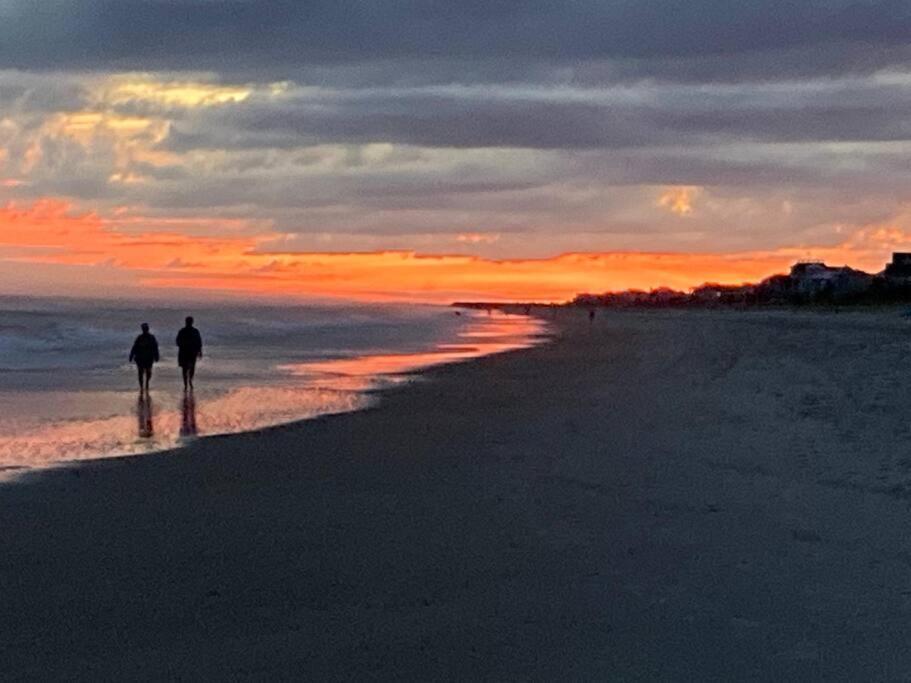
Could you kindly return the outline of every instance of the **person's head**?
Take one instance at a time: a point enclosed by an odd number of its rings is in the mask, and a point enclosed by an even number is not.
[[[142,323],[141,325],[141,329],[143,333],[148,333],[149,331],[149,324],[147,323]]]
[[[187,316],[185,320],[186,327],[192,327],[194,323],[194,318],[191,316]]]

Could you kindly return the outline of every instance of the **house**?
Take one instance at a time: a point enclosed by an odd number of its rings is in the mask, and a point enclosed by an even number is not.
[[[725,285],[714,283],[707,283],[691,291],[690,298],[691,302],[703,305],[730,304],[744,303],[754,290],[753,285]]]
[[[898,284],[906,284],[911,283],[911,253],[905,252],[894,252],[891,263],[887,264],[883,274],[887,281]]]
[[[666,306],[679,305],[687,302],[687,296],[683,293],[667,287],[659,287],[650,291],[647,296],[646,302],[648,305],[662,307]]]
[[[756,297],[759,302],[766,303],[787,303],[793,300],[794,294],[795,283],[789,275],[778,274],[765,279],[758,284],[755,289]]]
[[[822,262],[816,261],[798,262],[792,267],[789,277],[791,281],[793,293],[803,298],[818,298],[823,297],[842,298],[867,292],[873,284],[874,276],[847,266],[837,267],[831,267]]]

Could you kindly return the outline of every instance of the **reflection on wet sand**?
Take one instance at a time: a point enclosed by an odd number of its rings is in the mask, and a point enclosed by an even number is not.
[[[305,381],[296,386],[239,387],[224,393],[195,392],[202,402],[198,405],[195,396],[189,403],[166,393],[156,394],[154,406],[147,397],[133,404],[125,414],[98,419],[62,421],[41,426],[25,425],[18,431],[13,424],[5,424],[0,431],[0,471],[0,481],[13,478],[19,469],[46,467],[59,463],[116,455],[126,455],[166,449],[180,445],[184,437],[240,432],[325,414],[352,411],[370,404],[369,398],[359,391],[318,389]]]
[[[138,436],[143,439],[148,439],[153,437],[154,433],[152,400],[150,396],[142,392],[139,396],[137,404]]]
[[[188,438],[195,437],[198,432],[196,421],[196,415],[195,398],[193,392],[189,391],[184,393],[181,403],[181,422],[179,434],[181,438]]]

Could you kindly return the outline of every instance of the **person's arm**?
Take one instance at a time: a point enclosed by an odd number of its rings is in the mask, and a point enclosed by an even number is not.
[[[155,363],[160,361],[159,349],[157,341],[153,336],[152,342],[153,348],[153,356]]]
[[[131,348],[129,355],[129,362],[133,363],[136,353],[136,343],[134,340],[134,343]]]
[[[202,335],[197,332],[198,340],[198,358],[202,358],[203,356],[203,344],[201,336]]]

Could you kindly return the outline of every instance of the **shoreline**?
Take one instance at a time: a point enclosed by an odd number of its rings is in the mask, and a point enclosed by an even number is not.
[[[22,426],[10,434],[0,435],[0,484],[11,482],[35,472],[97,460],[125,458],[180,449],[198,439],[242,433],[369,408],[389,385],[411,381],[428,368],[545,343],[548,336],[548,322],[522,315],[515,330],[477,314],[454,338],[440,341],[424,350],[377,352],[277,365],[278,376],[260,386],[244,385],[209,388],[204,384],[195,394],[155,387],[146,401],[141,398],[130,414],[115,414],[110,417],[67,419]],[[107,391],[106,402],[118,405],[127,400],[136,403],[135,391]],[[25,448],[29,454],[17,461],[16,449]],[[136,430],[137,420],[139,434],[128,440],[126,434]],[[269,405],[268,411],[258,410],[256,405]],[[202,430],[196,426],[201,411]],[[494,332],[487,330],[493,321]]]
[[[534,336],[541,341],[524,346],[417,367],[411,370],[379,376],[373,379],[389,380],[358,391],[369,400],[353,408],[340,410],[336,412],[324,412],[314,415],[237,431],[228,431],[198,435],[173,446],[119,454],[108,454],[90,458],[58,461],[45,467],[27,468],[10,467],[6,469],[14,476],[10,479],[0,478],[0,497],[2,497],[4,487],[22,485],[28,486],[34,478],[40,486],[40,478],[58,471],[62,472],[136,459],[178,456],[184,451],[199,443],[231,440],[236,437],[268,437],[270,433],[288,429],[296,429],[312,423],[331,420],[335,418],[379,409],[384,398],[401,391],[407,391],[415,383],[432,382],[434,373],[491,357],[520,353],[552,343],[556,335],[549,333]],[[0,467],[0,475],[5,468]]]
[[[0,487],[0,580],[5,602],[0,614],[0,675],[12,678],[196,678],[603,679],[901,678],[911,670],[911,606],[906,582],[911,546],[906,534],[911,436],[905,418],[911,387],[902,382],[908,324],[889,316],[808,316],[796,326],[790,316],[669,315],[649,313],[563,320],[552,343],[430,369],[425,380],[390,389],[377,407],[247,433],[203,439],[180,451],[89,463],[73,469],[46,471],[18,485]]]

